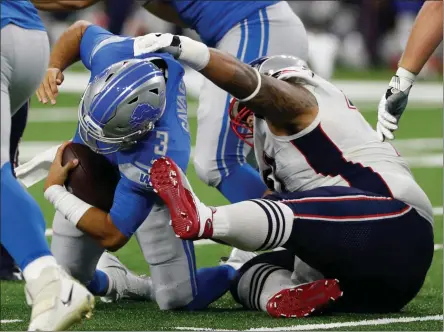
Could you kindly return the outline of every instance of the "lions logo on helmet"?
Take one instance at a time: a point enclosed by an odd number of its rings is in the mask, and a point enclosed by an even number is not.
[[[112,65],[96,76],[88,86],[79,105],[79,133],[84,143],[97,153],[106,154],[129,148],[154,128],[154,124],[162,117],[166,106],[166,86],[164,74],[157,66],[147,59],[133,59],[123,61]]]
[[[131,126],[136,127],[140,126],[145,120],[151,117],[153,119],[152,120],[156,121],[158,117],[157,116],[156,108],[153,107],[149,104],[139,104],[134,110],[130,118],[130,122],[129,122]]]

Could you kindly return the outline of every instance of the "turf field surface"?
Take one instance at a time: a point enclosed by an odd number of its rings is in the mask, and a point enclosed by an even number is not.
[[[234,302],[229,293],[212,305],[208,310],[200,312],[160,312],[154,303],[130,302],[123,302],[116,304],[104,304],[99,301],[92,319],[74,327],[77,330],[236,330],[257,329],[269,331],[288,330],[362,330],[443,331],[443,305],[442,208],[442,157],[442,105],[416,104],[408,108],[401,122],[395,145],[411,164],[413,175],[428,195],[435,209],[435,256],[423,288],[417,297],[399,313],[391,315],[375,315],[339,314],[295,320],[273,319],[262,312],[247,311]],[[76,111],[79,94],[62,94],[56,107],[61,109],[50,109],[50,105],[42,107],[33,99],[32,111],[21,148],[22,159],[29,158],[38,151],[71,138],[76,126]],[[2,330],[26,330],[30,312],[26,305],[22,282],[1,282],[1,309],[0,314]],[[228,255],[231,250],[227,247],[215,244],[199,243],[196,247],[197,262],[199,267],[217,265],[220,257]],[[135,240],[131,242],[116,254],[129,268],[141,274],[149,272]],[[208,204],[225,204],[226,200],[213,188],[209,188],[198,179],[190,163],[189,177],[196,192]],[[29,189],[44,211],[50,240],[53,211],[52,206],[44,200],[42,193],[43,184],[41,183]],[[375,125],[377,115],[375,111],[377,102],[369,103],[354,102],[371,124]],[[193,116],[189,122],[194,137],[196,128],[196,120]],[[190,101],[189,108],[196,108],[195,102]],[[381,294],[382,301],[391,294]]]

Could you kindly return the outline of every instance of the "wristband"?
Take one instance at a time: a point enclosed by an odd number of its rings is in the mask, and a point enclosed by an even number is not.
[[[180,36],[181,48],[181,53],[179,59],[192,68],[197,71],[200,71],[206,67],[210,59],[210,52],[207,46],[204,44],[191,39],[191,38]]]
[[[66,219],[76,226],[82,217],[92,206],[67,191],[66,188],[60,185],[52,185],[44,192],[44,196],[47,200],[53,204],[56,209],[64,215]]]
[[[246,102],[252,99],[259,93],[261,86],[261,74],[257,71],[259,70],[254,69],[255,72],[257,76],[258,81],[257,86],[253,93],[249,96],[243,99],[238,99],[239,102]]]
[[[411,81],[411,83],[412,85],[415,80],[417,75],[401,67],[399,67],[396,73],[397,76],[401,78],[407,79],[407,80]]]

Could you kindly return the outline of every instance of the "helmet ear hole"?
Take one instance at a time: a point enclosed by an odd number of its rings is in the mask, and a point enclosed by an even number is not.
[[[148,91],[151,92],[157,95],[159,95],[159,89],[158,88],[154,88],[156,89],[152,89]]]
[[[105,80],[105,82],[107,82],[112,78],[110,77],[114,76],[114,73],[111,73]]]
[[[132,104],[138,101],[139,97],[137,95],[135,98],[128,102],[128,104]]]

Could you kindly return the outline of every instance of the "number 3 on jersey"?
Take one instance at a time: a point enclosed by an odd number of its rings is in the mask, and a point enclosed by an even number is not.
[[[160,156],[165,156],[167,152],[168,147],[168,143],[169,137],[168,132],[164,131],[157,131],[156,133],[156,137],[159,141],[159,144],[155,145],[154,152],[156,154]]]
[[[269,189],[273,191],[283,192],[287,191],[282,181],[277,177],[275,173],[276,169],[276,163],[275,159],[269,156],[264,152],[263,155],[263,159],[266,165],[270,167],[270,168],[263,170],[262,173],[263,180]]]

